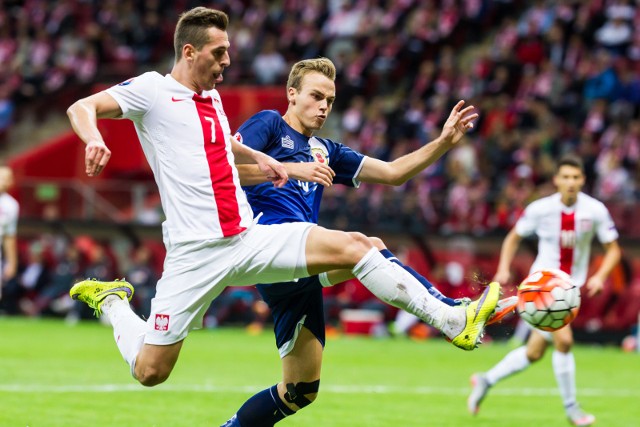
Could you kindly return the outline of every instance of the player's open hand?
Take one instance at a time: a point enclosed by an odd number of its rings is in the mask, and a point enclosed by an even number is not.
[[[260,170],[265,176],[268,180],[272,182],[275,187],[280,188],[284,186],[288,180],[288,174],[286,169],[283,164],[279,162],[271,157],[264,154],[257,157],[256,161]]]
[[[474,112],[476,107],[470,106],[463,108],[465,101],[461,99],[453,108],[448,118],[443,127],[442,137],[449,141],[450,143],[455,144],[463,137],[466,132],[474,127],[474,122],[479,116],[479,114]]]
[[[586,283],[587,292],[587,296],[591,297],[596,295],[598,294],[603,290],[604,286],[604,281],[600,278],[596,276],[591,276]]]
[[[331,186],[336,173],[326,163],[312,162],[286,163],[286,166],[289,173],[290,177],[305,182],[315,182],[327,187]]]
[[[501,270],[497,271],[493,278],[493,281],[500,283],[501,285],[505,285],[509,282],[510,278],[510,271],[499,271]]]
[[[85,153],[85,160],[86,172],[88,176],[95,176],[99,175],[107,164],[111,156],[111,152],[107,147],[103,141],[91,141],[86,144]]]

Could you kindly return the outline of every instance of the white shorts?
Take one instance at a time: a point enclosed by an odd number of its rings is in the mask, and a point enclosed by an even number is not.
[[[183,340],[191,329],[196,329],[202,327],[202,319],[212,300],[216,297],[228,286],[243,286],[264,283],[285,282],[309,275],[306,268],[305,245],[309,231],[315,224],[302,222],[272,225],[254,225],[239,235],[228,238],[173,244],[168,245],[163,274],[156,287],[156,294],[151,304],[151,312],[147,324],[148,328],[145,338],[145,343],[157,345],[168,345]]]

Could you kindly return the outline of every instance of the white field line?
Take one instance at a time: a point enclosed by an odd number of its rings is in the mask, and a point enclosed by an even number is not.
[[[256,392],[264,388],[264,385],[230,387],[210,385],[182,385],[166,384],[152,388],[147,388],[137,384],[70,385],[53,386],[49,385],[27,384],[0,384],[0,392],[21,393],[115,393],[126,392],[184,392],[207,393],[243,393]],[[467,396],[471,390],[467,387],[462,388],[446,387],[407,387],[376,385],[350,386],[329,385],[321,387],[321,393],[350,394],[401,394]],[[559,395],[556,388],[498,388],[491,390],[491,395],[524,396],[546,396]],[[640,398],[640,388],[628,389],[613,388],[609,389],[593,388],[579,388],[578,393],[582,396],[588,396],[631,397]]]

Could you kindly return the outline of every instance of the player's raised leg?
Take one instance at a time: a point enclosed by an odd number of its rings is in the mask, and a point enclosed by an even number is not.
[[[489,285],[478,300],[465,307],[451,307],[434,297],[410,274],[399,266],[386,259],[371,243],[367,237],[359,233],[347,233],[330,230],[314,226],[309,233],[306,245],[307,267],[309,274],[317,274],[330,270],[351,268],[353,274],[375,295],[383,301],[416,315],[426,322],[442,331],[457,347],[467,350],[473,350],[480,341],[486,322],[494,311],[500,294],[500,285],[495,282]]]
[[[370,238],[373,244],[379,249],[381,254],[392,262],[398,265],[410,274],[420,283],[425,287],[429,293],[437,299],[450,306],[468,305],[472,301],[468,298],[462,298],[456,299],[448,297],[440,292],[429,280],[410,267],[404,264],[390,251],[386,248],[381,240],[376,238]],[[509,315],[513,313],[517,304],[517,296],[512,296],[499,300],[493,313],[486,323],[488,325],[499,322]]]
[[[166,380],[174,366],[181,348],[182,342],[167,346],[159,346],[144,344],[144,340],[147,324],[131,310],[129,304],[134,292],[132,285],[123,280],[109,281],[85,280],[74,284],[70,291],[70,296],[74,299],[84,302],[95,311],[96,316],[103,314],[107,316],[113,328],[114,338],[123,357],[130,367],[131,374],[142,384],[148,386],[156,385]]]

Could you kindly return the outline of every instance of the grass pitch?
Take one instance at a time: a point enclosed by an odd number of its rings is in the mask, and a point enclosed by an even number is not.
[[[149,389],[140,386],[132,378],[113,341],[111,329],[92,321],[68,327],[62,321],[0,318],[0,427],[113,427],[202,427],[218,426],[228,419],[249,396],[277,382],[280,377],[280,363],[270,331],[252,337],[241,330],[229,329],[197,331],[190,334],[171,378],[163,385]],[[470,416],[466,409],[469,376],[476,371],[487,369],[504,356],[509,349],[504,343],[487,344],[468,354],[438,338],[419,343],[408,340],[343,337],[328,341],[319,397],[316,402],[296,415],[281,422],[278,426],[366,427],[461,426],[470,427],[567,426],[551,368],[550,353],[540,362],[522,373],[506,380],[492,390],[477,417]],[[597,416],[597,425],[609,427],[640,426],[640,354],[620,352],[619,348],[578,346],[575,350],[578,372],[578,396],[584,408]]]

